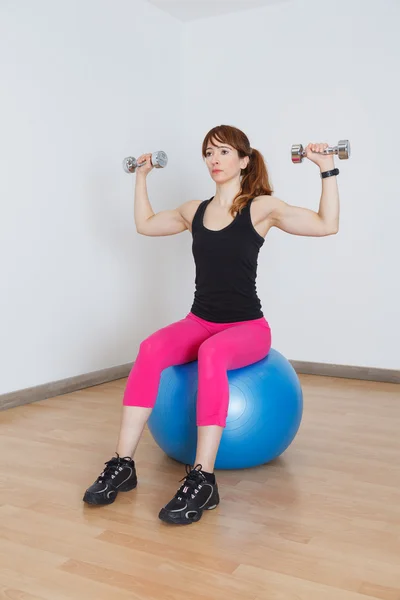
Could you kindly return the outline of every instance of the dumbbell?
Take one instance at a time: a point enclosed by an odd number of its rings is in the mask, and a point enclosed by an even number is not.
[[[163,168],[167,165],[168,159],[167,154],[162,151],[158,151],[153,153],[151,157],[151,161],[152,165],[156,168]],[[145,162],[141,163],[137,163],[136,158],[132,157],[128,157],[123,160],[123,167],[126,173],[135,173],[136,169],[146,164]]]
[[[350,156],[350,144],[349,140],[340,140],[337,146],[331,147],[326,148],[321,154],[337,154],[340,159],[348,159]],[[301,163],[305,156],[305,152],[302,144],[295,144],[297,145],[292,145],[291,152],[292,161],[294,164]]]

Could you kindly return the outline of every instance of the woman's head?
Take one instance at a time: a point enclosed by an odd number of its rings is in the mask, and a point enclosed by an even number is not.
[[[240,190],[234,199],[231,209],[232,216],[243,208],[251,198],[262,195],[270,195],[274,192],[271,187],[267,170],[263,156],[259,151],[251,148],[248,137],[240,130],[234,127],[226,125],[220,125],[210,130],[205,137],[202,146],[202,153],[212,178],[219,185],[236,178],[239,180]]]

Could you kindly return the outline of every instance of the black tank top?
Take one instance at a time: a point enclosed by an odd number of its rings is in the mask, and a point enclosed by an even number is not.
[[[194,216],[192,224],[192,233],[193,237],[192,248],[196,269],[194,301],[192,305],[191,312],[199,317],[212,322],[225,323],[257,319],[263,317],[262,307],[256,291],[257,265],[259,251],[265,240],[255,229],[252,223],[250,213],[251,199],[248,203],[229,225],[220,230],[211,230],[206,228],[203,223],[204,214],[207,207],[213,198],[201,202]]]

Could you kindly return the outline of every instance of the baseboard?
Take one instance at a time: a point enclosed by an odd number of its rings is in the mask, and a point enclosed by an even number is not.
[[[53,382],[0,395],[0,410],[2,410],[69,393],[108,382],[128,377],[133,363],[121,365]],[[400,370],[394,370],[375,368],[295,361],[290,361],[297,373],[351,379],[366,380],[400,384]]]
[[[0,395],[0,410],[22,405],[69,393],[108,382],[124,378],[128,376],[133,363],[126,363],[128,364],[113,367],[53,382]]]
[[[340,378],[365,380],[389,383],[400,383],[400,370],[378,368],[370,367],[350,366],[333,364],[317,363],[292,360],[291,364],[298,374],[305,374],[325,376]]]

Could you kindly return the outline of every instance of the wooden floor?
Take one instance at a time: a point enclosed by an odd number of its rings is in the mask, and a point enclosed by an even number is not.
[[[0,598],[19,600],[203,600],[365,600],[369,598],[400,600],[400,389],[398,385],[301,375],[305,404],[303,423],[293,445],[275,463],[259,468],[234,472],[217,472],[222,504],[214,511],[205,514],[199,523],[185,527],[168,526],[157,519],[159,508],[175,494],[184,467],[162,455],[147,430],[136,455],[140,486],[134,491],[120,495],[111,507],[90,508],[81,503],[82,494],[100,472],[104,461],[112,457],[119,424],[121,399],[126,379],[0,413]]]

